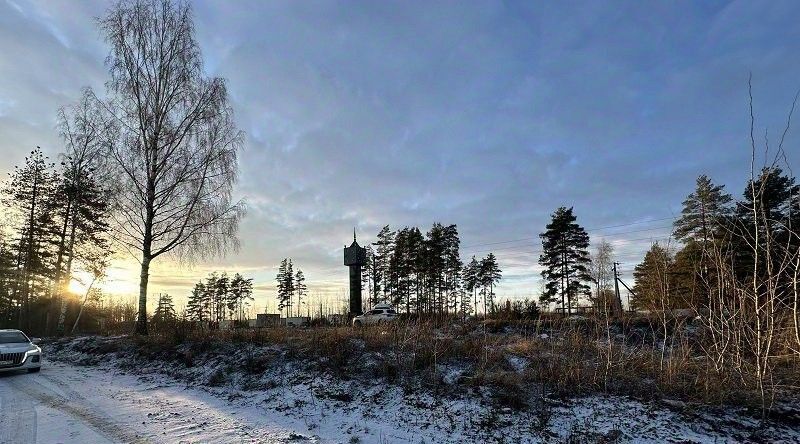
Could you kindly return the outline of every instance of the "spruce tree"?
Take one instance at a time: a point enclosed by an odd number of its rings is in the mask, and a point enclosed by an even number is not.
[[[156,309],[153,315],[152,320],[153,324],[158,325],[162,327],[168,325],[176,320],[177,316],[171,296],[166,293],[160,293],[159,296]]]
[[[541,303],[547,304],[558,301],[560,295],[562,311],[570,315],[573,305],[577,303],[579,295],[590,295],[590,287],[584,283],[593,281],[588,268],[590,261],[588,249],[589,243],[589,237],[585,230],[577,223],[572,208],[560,207],[552,215],[552,220],[546,227],[546,231],[540,235],[543,247],[543,251],[539,259],[539,264],[543,266],[542,276],[545,281],[545,289],[540,298]]]
[[[669,251],[656,242],[651,247],[640,264],[636,266],[633,273],[635,281],[631,302],[632,308],[656,311],[662,309],[680,308],[677,300],[673,296],[672,280],[673,258]]]
[[[207,296],[203,282],[198,282],[193,289],[189,297],[187,305],[187,313],[190,320],[202,322],[208,319],[207,312],[208,304],[205,297]]]

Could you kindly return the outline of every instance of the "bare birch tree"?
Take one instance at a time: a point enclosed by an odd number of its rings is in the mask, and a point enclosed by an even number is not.
[[[69,107],[61,108],[58,112],[60,134],[65,144],[65,151],[61,158],[64,170],[62,197],[57,204],[61,217],[57,241],[56,261],[53,281],[54,293],[61,299],[57,328],[58,333],[64,333],[67,302],[64,294],[72,276],[72,271],[77,250],[88,245],[96,250],[83,256],[89,256],[89,262],[98,260],[98,256],[107,256],[107,250],[104,235],[107,230],[107,203],[109,198],[106,188],[99,183],[109,183],[109,178],[101,175],[109,170],[104,167],[106,158],[103,154],[108,151],[115,132],[112,121],[106,119],[89,89],[84,89],[78,102]]]
[[[168,253],[187,259],[222,254],[227,248],[236,246],[235,234],[244,211],[244,203],[232,201],[232,191],[237,175],[237,153],[243,142],[243,135],[235,126],[224,79],[204,77],[201,54],[195,36],[192,13],[188,3],[168,0],[135,0],[118,2],[99,23],[111,48],[107,61],[111,76],[105,107],[119,127],[119,136],[110,153],[118,175],[118,190],[114,215],[114,238],[121,247],[139,259],[141,266],[138,313],[135,332],[147,335],[146,303],[150,264],[153,259]]]

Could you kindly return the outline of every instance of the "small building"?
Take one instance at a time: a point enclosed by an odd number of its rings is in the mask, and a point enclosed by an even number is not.
[[[291,327],[297,327],[308,326],[310,323],[310,317],[288,317],[283,320],[285,325]]]
[[[281,325],[281,319],[279,314],[260,313],[256,315],[255,327],[270,327],[277,326]]]

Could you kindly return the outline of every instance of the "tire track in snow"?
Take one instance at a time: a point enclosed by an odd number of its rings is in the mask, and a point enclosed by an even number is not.
[[[81,396],[69,389],[66,396],[57,393],[44,385],[36,378],[27,378],[23,381],[20,377],[10,381],[9,386],[16,391],[20,392],[48,406],[66,414],[88,425],[112,441],[141,444],[149,442],[137,434],[131,432],[109,419]],[[36,428],[34,423],[33,431],[34,439],[21,442],[35,442],[35,432]]]
[[[28,375],[5,374],[0,377],[0,443],[7,444],[23,444],[36,442],[37,420],[37,414],[32,401],[29,397],[22,395],[14,386],[13,380]]]

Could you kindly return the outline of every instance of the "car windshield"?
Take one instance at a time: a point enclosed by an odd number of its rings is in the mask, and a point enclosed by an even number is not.
[[[29,342],[26,336],[20,332],[0,332],[0,344],[17,343],[25,343]]]

